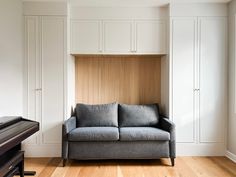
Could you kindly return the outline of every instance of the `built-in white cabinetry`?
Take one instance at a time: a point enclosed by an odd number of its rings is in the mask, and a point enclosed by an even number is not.
[[[225,149],[225,123],[227,116],[227,61],[226,57],[227,41],[227,5],[208,3],[210,4],[171,3],[168,9],[156,7],[150,8],[108,8],[70,7],[70,12],[67,11],[67,4],[42,3],[24,2],[25,28],[25,77],[26,117],[40,122],[40,132],[36,134],[25,142],[26,155],[33,156],[60,156],[61,148],[61,126],[67,112],[75,98],[74,84],[75,80],[73,57],[66,56],[68,52],[72,54],[167,54],[161,61],[162,83],[162,92],[167,95],[161,100],[167,107],[166,112],[176,125],[177,155],[224,155]],[[70,16],[69,23],[67,24],[66,14]],[[67,51],[67,42],[71,43],[70,47]]]
[[[65,112],[64,87],[64,82],[65,78],[64,73],[64,67],[66,47],[66,18],[58,16],[25,16],[25,55],[27,71],[26,77],[27,87],[27,118],[40,122],[40,132],[29,140],[25,145],[27,148],[27,155],[48,156],[60,156],[61,140],[61,125],[64,119]]]
[[[165,20],[99,20],[95,21],[91,20],[71,20],[71,54],[91,54],[95,53],[100,54],[166,54],[166,25]]]
[[[170,51],[171,85],[170,89],[171,107],[170,114],[176,124],[177,141],[180,148],[176,148],[180,154],[192,154],[195,152],[199,155],[211,155],[218,155],[224,153],[225,122],[227,114],[226,110],[227,92],[226,88],[227,82],[226,65],[227,17],[175,17],[171,19],[171,44]]]

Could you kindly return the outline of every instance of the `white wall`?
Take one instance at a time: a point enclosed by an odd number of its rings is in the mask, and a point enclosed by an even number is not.
[[[67,61],[66,65],[67,67],[66,71],[67,79],[66,86],[67,86],[66,90],[67,94],[67,103],[66,118],[69,118],[71,115],[74,109],[75,105],[75,57],[71,55],[70,54],[70,27],[71,29],[70,22],[70,6],[67,6]]]
[[[72,114],[74,110],[75,104],[75,60],[74,56],[70,55],[68,55],[67,62],[67,83],[66,81],[67,87],[67,106],[66,115],[66,119],[70,117]]]
[[[228,70],[229,78],[229,93],[228,98],[229,96],[228,113],[228,132],[227,149],[228,151],[226,155],[232,159],[236,162],[236,137],[235,139],[236,133],[236,101],[235,97],[236,97],[235,91],[236,87],[236,81],[235,83],[236,75],[235,68],[236,64],[235,59],[236,59],[235,46],[236,43],[235,38],[235,33],[236,27],[235,29],[236,23],[235,25],[236,17],[236,1],[234,0],[229,4],[229,32],[228,30],[229,38],[229,72]]]
[[[21,0],[0,0],[0,116],[9,115],[22,115],[23,111],[23,25],[22,8],[22,4]]]

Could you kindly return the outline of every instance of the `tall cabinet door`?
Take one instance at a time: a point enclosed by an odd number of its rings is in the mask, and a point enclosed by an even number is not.
[[[42,136],[42,140],[44,144],[56,143],[60,143],[61,139],[61,124],[64,119],[64,103],[63,99],[64,95],[64,67],[65,47],[65,21],[63,17],[42,17],[41,22],[42,22],[41,26],[42,52],[41,56],[42,60],[42,129],[43,133]]]
[[[176,125],[177,138],[177,142],[182,142],[187,143],[194,142],[195,122],[195,117],[194,106],[195,108],[194,99],[194,74],[195,50],[196,42],[195,38],[196,24],[197,20],[194,18],[173,18],[171,27],[172,27],[172,62],[172,114],[173,120]]]
[[[38,121],[42,120],[41,119],[40,97],[41,95],[41,85],[39,75],[40,77],[40,70],[39,49],[39,28],[38,30],[39,24],[39,17],[35,16],[29,16],[25,17],[25,55],[27,68],[26,81],[25,86],[25,90],[27,90],[26,97],[26,101],[27,105],[25,109],[27,113],[26,112],[26,117],[31,120]],[[34,145],[39,143],[39,138],[36,134],[26,140],[27,144],[34,144]]]
[[[200,135],[200,143],[218,142],[222,142],[224,133],[224,120],[227,115],[225,110],[226,106],[226,79],[226,45],[226,19],[218,17],[199,18],[199,26],[200,60],[200,123],[199,127]]]
[[[27,67],[27,83],[26,85],[27,89],[27,118],[40,122],[40,131],[36,134],[37,136],[23,145],[27,148],[26,155],[49,156],[60,156],[61,136],[61,125],[64,119],[64,60],[66,52],[65,46],[66,42],[66,20],[64,17],[50,16],[25,16],[25,52]]]

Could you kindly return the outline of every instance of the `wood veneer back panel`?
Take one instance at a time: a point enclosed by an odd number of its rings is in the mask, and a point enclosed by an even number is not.
[[[113,102],[117,101],[118,102],[130,104],[156,103],[160,103],[161,95],[161,60],[159,56],[106,56],[83,55],[79,56],[76,56],[76,103],[99,104]]]

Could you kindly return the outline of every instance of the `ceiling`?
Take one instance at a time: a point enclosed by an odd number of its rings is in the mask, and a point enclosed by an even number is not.
[[[25,2],[31,2],[33,1],[38,2],[42,1],[43,2],[67,2],[73,5],[84,6],[164,6],[170,3],[227,3],[231,1],[232,0],[22,0]]]

